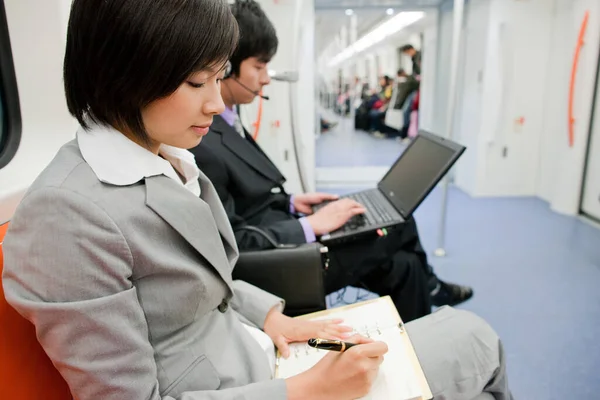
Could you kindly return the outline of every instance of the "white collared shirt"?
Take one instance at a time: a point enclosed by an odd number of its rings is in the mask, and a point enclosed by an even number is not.
[[[145,178],[160,175],[164,175],[174,180],[196,195],[200,197],[199,171],[196,165],[194,155],[186,150],[162,144],[159,149],[159,156],[137,144],[118,131],[113,128],[99,125],[94,125],[90,130],[86,131],[81,128],[77,133],[77,140],[83,157],[101,182],[118,186],[126,186],[134,184]],[[178,176],[177,171],[185,181]],[[109,160],[120,160],[115,162]]]
[[[90,130],[79,129],[77,133],[77,139],[82,156],[101,182],[117,186],[125,186],[132,185],[148,177],[164,175],[179,183],[195,195],[199,197],[201,193],[199,182],[199,170],[196,164],[194,155],[186,150],[162,144],[159,149],[159,156],[137,144],[118,131],[113,128],[90,123]],[[267,356],[273,372],[275,363],[275,352],[274,345],[269,336],[259,329],[243,324],[243,325],[264,350]]]

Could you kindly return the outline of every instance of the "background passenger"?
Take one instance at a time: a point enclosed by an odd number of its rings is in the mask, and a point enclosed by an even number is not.
[[[377,137],[384,137],[388,130],[393,130],[386,127],[384,123],[385,116],[392,96],[393,86],[393,81],[389,76],[385,75],[380,78],[380,92],[374,96],[374,102],[369,114],[369,132],[373,134]]]
[[[412,75],[416,78],[420,77],[421,73],[421,52],[417,50],[411,44],[407,44],[401,47],[401,52],[410,57],[412,61]]]

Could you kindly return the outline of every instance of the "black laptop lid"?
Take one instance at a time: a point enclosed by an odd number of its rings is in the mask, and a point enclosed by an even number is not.
[[[407,148],[379,183],[378,187],[404,218],[409,217],[435,186],[439,182],[465,150],[464,146],[424,131],[420,131],[418,135]]]

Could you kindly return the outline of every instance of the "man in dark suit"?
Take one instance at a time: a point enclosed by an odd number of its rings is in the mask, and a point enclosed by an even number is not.
[[[241,38],[238,47],[231,59],[231,75],[222,81],[221,92],[227,111],[214,118],[210,133],[204,138],[202,144],[192,150],[198,166],[212,181],[223,203],[234,230],[240,252],[272,248],[267,236],[282,244],[302,244],[315,241],[321,235],[339,228],[353,216],[365,212],[361,205],[349,199],[333,201],[312,215],[311,206],[337,197],[328,194],[316,193],[289,195],[284,188],[285,178],[269,158],[241,125],[234,106],[250,103],[270,81],[266,65],[276,52],[278,40],[273,26],[255,2],[242,2],[232,8],[240,26]],[[350,285],[364,288],[381,295],[390,295],[404,320],[409,321],[431,313],[431,305],[457,304],[473,296],[470,288],[443,282],[433,273],[420,242],[415,222],[412,218],[406,224],[399,226],[384,237],[367,239],[350,244],[330,247],[331,263],[325,279],[326,291],[330,293]]]

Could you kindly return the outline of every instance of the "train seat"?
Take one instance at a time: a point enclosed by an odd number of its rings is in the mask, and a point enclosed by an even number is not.
[[[0,326],[3,330],[0,334],[0,399],[45,400],[72,400],[68,386],[51,362],[37,340],[34,327],[31,323],[22,317],[6,302],[2,285],[0,285]],[[2,272],[3,264],[2,242],[9,224],[0,225],[0,277]]]

